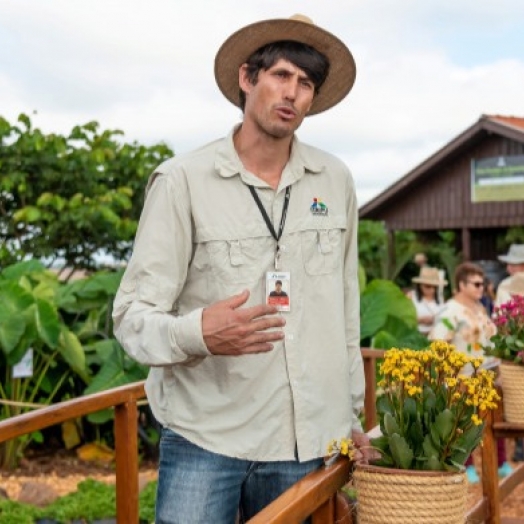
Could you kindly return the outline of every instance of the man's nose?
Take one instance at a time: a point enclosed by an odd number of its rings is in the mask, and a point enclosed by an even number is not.
[[[296,78],[290,78],[288,82],[287,81],[285,87],[284,91],[284,95],[287,100],[295,100],[297,96],[298,88],[299,84],[298,83],[298,79]]]

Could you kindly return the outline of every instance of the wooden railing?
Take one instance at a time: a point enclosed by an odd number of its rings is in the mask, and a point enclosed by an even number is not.
[[[117,524],[130,524],[139,522],[138,485],[138,418],[137,401],[145,396],[143,381],[133,384],[63,402],[5,420],[0,421],[0,443],[72,419],[102,410],[114,407],[115,411],[116,495]],[[336,495],[339,489],[349,481],[350,465],[347,460],[340,460],[334,465],[314,472],[301,480],[251,520],[250,524],[285,524],[301,521],[311,514],[314,524],[330,524],[334,522]],[[369,430],[376,425],[375,400],[376,379],[375,368],[377,359],[382,358],[384,351],[362,348],[366,381],[365,418],[365,429]]]
[[[0,422],[0,443],[72,419],[102,410],[114,407],[115,413],[114,429],[115,433],[116,473],[116,494],[117,520],[118,524],[139,523],[138,484],[138,420],[137,401],[145,396],[143,381],[133,384],[63,402],[28,413],[23,414]]]
[[[503,421],[503,402],[501,402],[497,410],[489,414],[483,436],[483,443],[481,448],[482,466],[482,473],[481,477],[483,497],[468,513],[466,522],[492,524],[502,524],[506,521],[501,517],[501,504],[513,491],[516,487],[524,481],[524,463],[517,467],[510,475],[499,482],[498,475],[497,453],[496,438],[507,438],[524,437],[524,426]],[[520,523],[524,524],[524,519],[511,519],[511,523],[515,524]],[[499,389],[500,394],[503,398],[503,392]]]

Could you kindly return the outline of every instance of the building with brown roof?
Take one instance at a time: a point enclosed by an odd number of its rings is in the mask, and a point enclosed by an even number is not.
[[[462,252],[464,260],[495,260],[498,253],[496,243],[497,238],[512,226],[524,226],[524,118],[512,116],[482,115],[478,121],[377,196],[359,209],[359,218],[383,221],[388,232],[390,263],[394,260],[393,237],[395,230],[413,230],[427,237],[441,230],[454,230],[457,234],[457,250]]]

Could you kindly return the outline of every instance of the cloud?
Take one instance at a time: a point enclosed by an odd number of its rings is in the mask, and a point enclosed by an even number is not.
[[[149,143],[166,141],[179,155],[227,133],[240,118],[239,111],[223,98],[214,83],[213,64],[215,52],[226,37],[241,26],[262,18],[283,17],[302,11],[347,42],[357,61],[357,80],[353,91],[336,109],[307,119],[298,133],[301,139],[337,154],[347,162],[354,175],[360,203],[366,202],[476,121],[483,113],[523,115],[521,88],[524,83],[524,34],[519,25],[524,9],[521,0],[474,0],[427,2],[416,0],[391,1],[335,0],[321,4],[308,0],[238,2],[197,0],[154,0],[147,3],[135,0],[93,0],[84,3],[59,0],[12,2],[0,0],[0,114],[12,120],[20,112],[38,111],[34,121],[46,131],[68,132],[74,125],[97,119],[102,127],[123,129],[126,139]]]

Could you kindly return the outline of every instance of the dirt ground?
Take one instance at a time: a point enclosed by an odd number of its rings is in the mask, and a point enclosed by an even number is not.
[[[30,481],[42,482],[52,487],[58,495],[62,496],[75,490],[80,481],[90,478],[111,483],[115,481],[114,465],[91,463],[79,460],[74,453],[61,450],[55,452],[51,455],[42,455],[29,457],[22,461],[19,468],[11,473],[0,471],[0,488],[3,488],[11,499],[16,500],[23,483]],[[508,517],[524,517],[524,483],[515,489],[511,495],[502,503],[502,515]],[[141,485],[157,478],[157,464],[151,460],[141,463],[139,470]],[[481,486],[477,484],[469,487],[468,507],[473,506],[481,497]],[[513,441],[507,440],[508,459],[512,457]],[[513,467],[520,465],[509,460]]]
[[[20,492],[21,486],[26,482],[39,482],[50,486],[60,497],[76,490],[78,483],[88,478],[111,483],[115,483],[115,471],[114,464],[81,461],[73,451],[57,450],[50,455],[38,454],[23,459],[17,469],[11,472],[0,471],[0,487],[6,491],[10,499],[16,500]],[[139,466],[140,485],[146,483],[157,478],[157,464],[151,461],[144,461]]]

